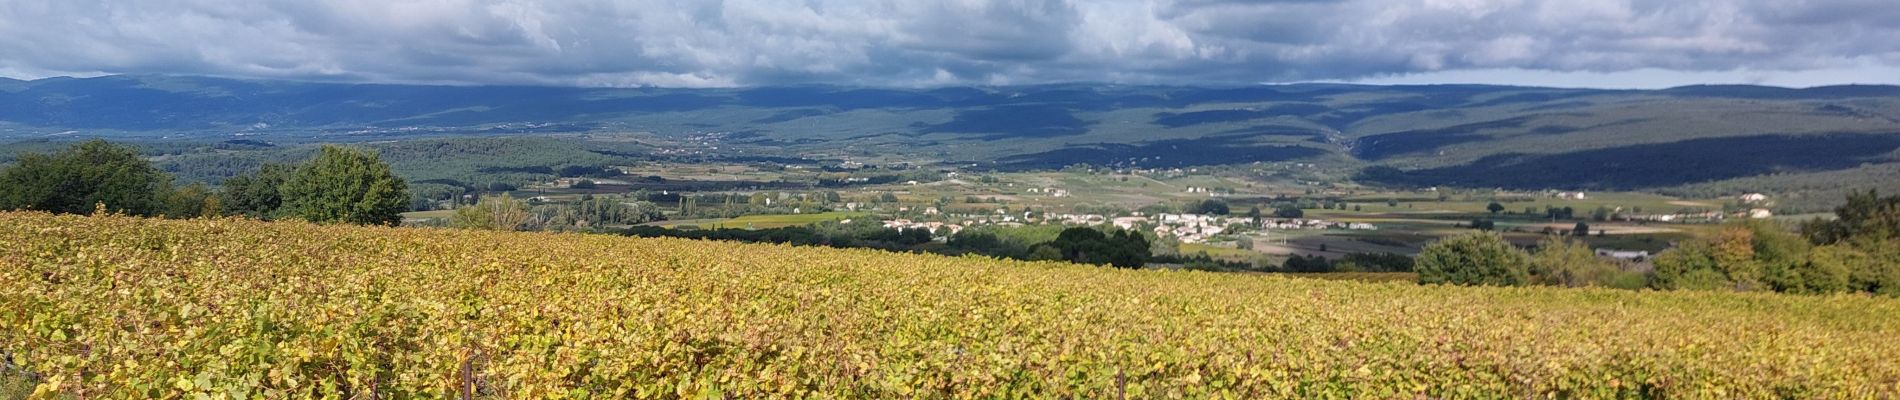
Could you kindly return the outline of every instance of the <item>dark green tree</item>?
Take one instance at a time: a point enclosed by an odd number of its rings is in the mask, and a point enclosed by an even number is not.
[[[1810,241],[1815,244],[1830,244],[1843,242],[1857,238],[1878,241],[1892,239],[1900,239],[1900,196],[1880,197],[1874,189],[1865,192],[1853,191],[1848,194],[1846,204],[1835,208],[1836,219],[1830,220],[1816,219],[1806,224],[1802,229]]]
[[[165,192],[163,208],[159,214],[171,218],[189,218],[212,217],[221,215],[221,208],[217,193],[202,182],[197,182]]]
[[[108,210],[132,215],[151,216],[163,212],[169,189],[169,177],[142,158],[135,149],[96,139],[76,144],[53,154],[25,154],[19,157],[14,165],[0,170],[0,209],[27,209],[59,213],[91,214],[100,203]]]
[[[1505,206],[1495,201],[1488,203],[1486,208],[1490,213],[1494,215],[1502,212],[1505,208]]]
[[[1192,213],[1208,215],[1228,215],[1231,211],[1229,206],[1225,201],[1217,199],[1207,199],[1198,203],[1195,208],[1191,210]]]
[[[1147,239],[1139,233],[1119,230],[1112,234],[1106,234],[1099,230],[1085,227],[1075,227],[1062,230],[1055,240],[1042,245],[1056,250],[1064,260],[1079,263],[1102,265],[1110,265],[1126,268],[1138,268],[1146,264],[1151,255],[1150,245]]]
[[[1579,221],[1573,228],[1571,232],[1572,236],[1581,237],[1585,237],[1589,236],[1590,231],[1590,227],[1587,223]]]
[[[1443,239],[1425,246],[1418,256],[1414,267],[1419,276],[1420,283],[1429,284],[1484,285],[1509,286],[1521,285],[1528,282],[1529,256],[1494,233],[1483,232],[1462,235]]]
[[[1282,270],[1287,272],[1306,273],[1315,273],[1334,272],[1334,266],[1329,260],[1323,257],[1315,255],[1310,257],[1294,254],[1287,259],[1282,265]]]
[[[283,164],[266,164],[255,171],[227,179],[222,182],[221,203],[224,213],[258,219],[274,219],[282,207],[283,201],[280,191],[282,187],[296,171],[296,167]]]
[[[282,187],[283,205],[286,215],[316,222],[336,222],[358,224],[395,225],[401,222],[400,213],[407,210],[409,200],[405,181],[393,173],[388,165],[374,152],[335,146],[324,146],[316,157],[301,165]]]

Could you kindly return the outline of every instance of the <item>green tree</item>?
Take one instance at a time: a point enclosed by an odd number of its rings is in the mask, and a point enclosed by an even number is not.
[[[1027,257],[1028,260],[1037,261],[1058,261],[1065,260],[1062,251],[1052,246],[1040,245],[1035,247]]]
[[[1591,249],[1581,241],[1571,240],[1556,236],[1549,236],[1539,242],[1538,251],[1531,255],[1529,272],[1538,283],[1570,287],[1575,287],[1599,285],[1609,282],[1619,270],[1613,265],[1597,257]]]
[[[504,195],[483,196],[476,204],[457,209],[450,219],[451,226],[459,228],[511,231],[519,229],[529,220],[529,211],[526,204],[504,194]]]
[[[1900,239],[1900,196],[1880,197],[1876,191],[1870,190],[1866,192],[1852,191],[1847,196],[1845,204],[1835,209],[1836,219],[1830,221],[1817,219],[1807,224],[1803,230],[1814,244],[1827,244],[1838,243],[1856,238],[1866,238],[1877,240]]]
[[[1751,290],[1760,289],[1764,269],[1756,257],[1754,231],[1744,226],[1731,225],[1723,227],[1709,242],[1716,269],[1725,276],[1735,290]]]
[[[1717,268],[1713,248],[1703,240],[1689,240],[1656,256],[1653,262],[1654,270],[1651,281],[1651,287],[1658,289],[1682,289],[1711,290],[1723,287],[1727,284],[1727,279]]]
[[[188,218],[215,217],[221,215],[221,208],[218,196],[213,190],[203,183],[193,183],[193,184],[167,191],[164,201],[164,208],[160,214],[172,218]]]
[[[1491,214],[1495,215],[1505,210],[1505,206],[1495,201],[1488,203],[1486,208]]]
[[[1810,253],[1810,260],[1797,268],[1802,285],[1788,291],[1798,293],[1821,294],[1853,290],[1854,276],[1855,271],[1873,270],[1875,261],[1870,255],[1853,247],[1844,245],[1827,245],[1814,248]]]
[[[255,171],[230,178],[222,182],[221,204],[225,213],[257,219],[271,219],[277,216],[283,204],[283,199],[280,193],[282,187],[296,171],[296,167],[283,164],[266,164]]]
[[[1414,268],[1419,275],[1419,283],[1430,284],[1483,285],[1510,286],[1525,284],[1529,279],[1528,268],[1529,257],[1496,234],[1485,232],[1479,232],[1445,238],[1425,246],[1418,257]]]
[[[1815,278],[1827,279],[1822,274],[1810,271],[1810,258],[1813,247],[1808,241],[1782,225],[1771,220],[1751,220],[1744,221],[1740,224],[1751,233],[1751,242],[1754,262],[1760,269],[1760,279],[1772,289],[1781,292],[1810,293],[1808,279]]]
[[[283,205],[287,215],[315,222],[338,222],[356,224],[396,225],[401,221],[400,213],[406,210],[409,203],[406,183],[392,172],[389,166],[374,152],[335,146],[324,146],[316,157],[301,165],[282,187]]]
[[[1228,215],[1231,211],[1229,206],[1225,201],[1217,199],[1206,199],[1196,204],[1189,212],[1191,213],[1209,215]]]
[[[1571,232],[1572,236],[1580,237],[1584,237],[1589,236],[1590,230],[1590,226],[1586,223],[1581,221],[1576,223]]]
[[[1061,230],[1056,239],[1041,246],[1058,250],[1062,259],[1074,262],[1100,265],[1105,264],[1126,268],[1138,268],[1144,265],[1151,256],[1151,245],[1145,237],[1138,233],[1119,230],[1110,235],[1096,229],[1084,227],[1074,227]]]
[[[21,155],[13,166],[0,169],[0,209],[27,209],[59,213],[90,214],[102,203],[107,210],[133,215],[150,216],[163,212],[170,179],[166,174],[155,168],[133,148],[95,139],[73,145],[50,155],[33,153]]]

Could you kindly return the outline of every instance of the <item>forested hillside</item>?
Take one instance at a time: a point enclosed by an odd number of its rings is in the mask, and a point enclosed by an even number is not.
[[[670,141],[676,154],[702,152],[788,159],[892,159],[994,170],[1043,170],[1078,164],[1140,168],[1185,168],[1265,162],[1299,162],[1355,172],[1365,182],[1408,187],[1455,186],[1525,189],[1651,190],[1729,195],[1761,190],[1793,199],[1839,199],[1839,193],[1802,182],[1870,180],[1893,163],[1900,139],[1900,86],[1836,86],[1801,89],[1749,86],[1695,86],[1661,90],[1599,90],[1470,85],[1386,86],[1315,84],[1224,87],[1135,86],[1086,84],[898,89],[809,86],[718,89],[475,87],[334,84],[160,76],[108,76],[22,81],[0,88],[0,140],[13,142],[4,153],[37,149],[32,141],[90,137],[153,141],[161,154],[183,140],[210,143],[237,140],[226,153],[176,155],[176,164],[202,166],[182,175],[213,177],[270,160],[251,147],[318,142],[388,142],[441,137],[641,133]],[[627,142],[621,148],[525,146],[530,151],[555,151],[579,164],[664,149]],[[427,154],[431,169],[445,170],[494,156],[457,150]],[[460,172],[417,175],[415,180],[478,178]],[[429,144],[384,145],[393,153]],[[560,167],[543,162],[502,168]],[[1817,203],[1803,209],[1823,209],[1833,204]]]

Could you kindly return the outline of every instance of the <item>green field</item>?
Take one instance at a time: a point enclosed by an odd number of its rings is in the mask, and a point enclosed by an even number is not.
[[[808,225],[828,221],[835,221],[866,217],[869,213],[857,212],[840,212],[831,212],[791,214],[748,215],[735,218],[723,219],[707,219],[672,221],[663,222],[657,225],[668,227],[691,225],[702,229],[721,228],[766,229]]]

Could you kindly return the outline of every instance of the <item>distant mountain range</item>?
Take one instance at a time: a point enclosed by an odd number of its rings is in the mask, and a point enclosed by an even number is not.
[[[1294,160],[1367,169],[1360,179],[1388,184],[1633,189],[1679,186],[1744,178],[1839,171],[1890,164],[1900,146],[1900,87],[1860,85],[1798,89],[1737,85],[1690,86],[1658,90],[1602,90],[1470,85],[1381,86],[1330,84],[1192,87],[1085,84],[907,89],[806,86],[721,89],[481,87],[317,83],[164,76],[107,76],[81,79],[0,80],[0,136],[17,140],[51,135],[125,137],[329,136],[346,139],[351,133],[417,131],[443,133],[644,132],[681,137],[718,133],[723,145],[785,154],[845,156],[900,153],[924,161],[962,160],[1004,169],[1051,168],[1076,163],[1146,167],[1170,167]]]

